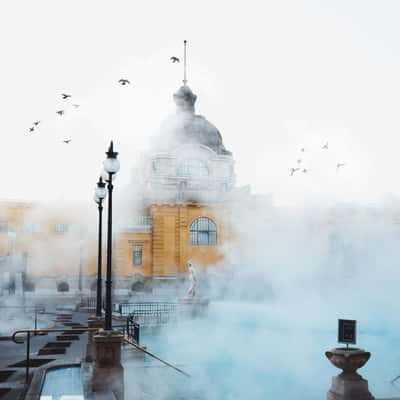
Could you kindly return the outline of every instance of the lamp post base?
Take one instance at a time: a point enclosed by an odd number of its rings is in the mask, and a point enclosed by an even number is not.
[[[88,340],[86,354],[85,361],[88,362],[93,362],[95,352],[93,336],[98,332],[89,332],[88,335]],[[92,316],[88,318],[88,327],[91,328],[98,328],[100,329],[104,327],[104,318],[102,317]]]
[[[117,400],[124,400],[124,392],[123,369],[121,362],[121,347],[123,340],[123,336],[120,332],[113,330],[101,330],[93,336],[95,351],[95,357],[93,369],[92,386],[92,392],[102,392],[111,391]]]

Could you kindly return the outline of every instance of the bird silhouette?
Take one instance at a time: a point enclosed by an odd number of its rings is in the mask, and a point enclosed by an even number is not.
[[[63,143],[68,144],[72,141],[70,139],[68,140],[63,140]]]
[[[127,79],[121,79],[117,82],[121,84],[121,85],[125,85],[130,84],[130,81]]]
[[[301,152],[304,152],[306,150],[303,148],[301,148]]]
[[[178,62],[179,64],[180,60],[178,57],[173,56],[169,59],[174,63]]]
[[[66,112],[64,110],[60,110],[56,112],[56,113],[61,116]]]
[[[338,171],[341,167],[345,166],[345,163],[338,163],[336,166],[336,170],[338,173]]]
[[[63,93],[61,94],[62,98],[62,99],[66,99],[71,97],[73,96]]]
[[[328,142],[326,142],[326,144],[321,148],[324,149],[328,149]]]
[[[34,132],[34,127],[30,127],[29,130],[29,132]]]
[[[73,107],[76,108],[80,107],[80,105],[78,104],[73,104]]]
[[[34,125],[37,126],[39,125],[41,121],[37,121],[33,122]]]
[[[302,159],[298,159],[297,162],[299,165],[302,161]]]
[[[293,176],[295,172],[298,172],[296,171],[300,170],[300,168],[291,168],[291,171],[290,176]]]
[[[303,173],[307,173],[308,171],[305,167],[302,171]]]

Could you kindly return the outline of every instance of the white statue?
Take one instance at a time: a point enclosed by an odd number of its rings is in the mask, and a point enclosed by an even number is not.
[[[196,271],[193,265],[193,264],[192,260],[188,260],[187,265],[189,273],[189,279],[190,285],[186,295],[187,298],[194,298],[196,293]]]

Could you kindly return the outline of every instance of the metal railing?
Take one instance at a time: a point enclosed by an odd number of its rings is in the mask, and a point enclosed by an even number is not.
[[[145,311],[137,311],[128,315],[128,318],[135,322],[135,323],[139,324],[143,326],[152,326],[165,325],[173,321],[176,321],[178,316],[176,312]]]
[[[179,372],[187,377],[191,377],[192,376],[179,368],[164,360],[157,356],[138,344],[129,340],[125,338],[124,341],[129,344],[131,345],[140,351],[154,358],[169,367]]]
[[[178,308],[180,308],[181,304],[176,302],[142,302],[138,303],[118,303],[118,311],[120,315],[128,315],[134,313],[152,312],[155,313],[173,313],[177,312]]]
[[[96,305],[97,301],[96,297],[90,297],[82,299],[81,305],[84,307],[88,308],[90,310],[94,310],[96,309]]]
[[[132,340],[138,344],[140,344],[140,324],[134,320],[134,319],[131,315],[127,317],[126,322],[126,335],[129,340]]]
[[[12,336],[13,341],[18,344],[23,344],[24,342],[17,339],[17,335],[25,333],[27,335],[26,356],[26,364],[25,381],[27,385],[29,381],[30,353],[30,345],[31,333],[46,333],[65,332],[72,333],[93,332],[97,332],[100,328],[79,327],[79,328],[64,329],[60,328],[30,329],[23,329],[15,331]],[[149,351],[143,347],[139,345],[139,337],[137,342],[133,341],[123,333],[123,340],[140,351],[156,359],[171,368],[175,370],[188,377],[190,377],[190,375],[179,368],[164,360]],[[122,326],[124,329],[126,327]]]

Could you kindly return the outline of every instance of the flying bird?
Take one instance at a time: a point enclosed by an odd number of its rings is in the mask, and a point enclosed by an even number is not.
[[[296,171],[300,170],[300,168],[291,168],[291,171],[290,176],[293,176],[295,172],[298,172]]]
[[[34,127],[30,127],[29,130],[29,132],[34,132]]]
[[[324,149],[328,149],[328,142],[326,142],[326,144],[321,148]]]
[[[78,104],[73,104],[73,107],[76,108],[80,107],[80,105]]]
[[[345,166],[345,163],[338,163],[336,167],[336,171],[338,172],[338,171],[341,167]]]
[[[130,84],[130,81],[127,79],[121,79],[117,82],[121,84],[121,85],[125,85]]]
[[[298,159],[297,162],[299,165],[302,161],[302,159]]]
[[[34,125],[37,126],[39,125],[41,121],[37,121],[33,122]]]
[[[307,173],[308,171],[308,170],[304,168],[302,171],[303,173]]]
[[[71,97],[73,96],[63,93],[61,94],[62,98],[62,99],[66,99]]]
[[[304,152],[306,150],[303,148],[301,148],[301,152]]]
[[[70,144],[68,143],[72,141],[70,139],[68,140],[63,140],[63,143],[68,144]]]
[[[179,64],[180,60],[178,57],[173,56],[169,59],[174,63],[178,62]]]
[[[61,116],[66,112],[64,110],[60,110],[56,112],[56,113]]]

